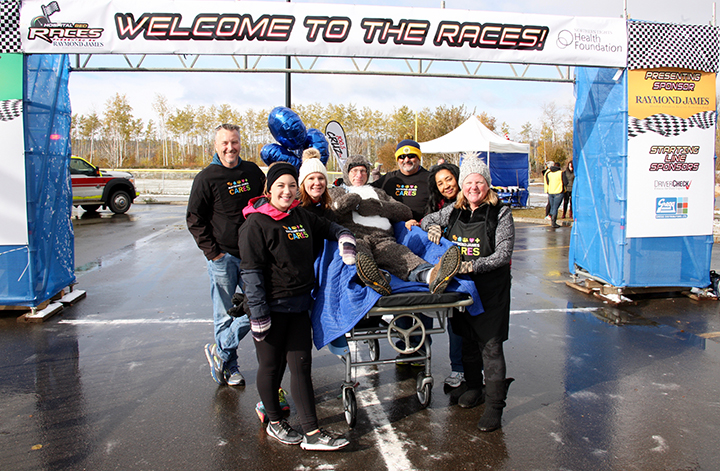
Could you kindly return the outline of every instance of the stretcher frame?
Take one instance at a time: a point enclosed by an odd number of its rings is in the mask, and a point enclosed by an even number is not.
[[[380,320],[377,325],[363,326],[361,322],[344,335],[348,342],[368,342],[371,357],[370,361],[353,360],[350,348],[341,358],[345,365],[345,378],[342,385],[342,395],[344,412],[346,421],[351,428],[355,426],[357,418],[357,402],[355,392],[357,383],[353,381],[353,369],[364,366],[372,366],[389,364],[422,362],[424,368],[416,376],[416,395],[422,408],[427,407],[431,401],[433,383],[431,364],[432,351],[430,343],[426,341],[429,335],[446,332],[448,319],[452,316],[455,309],[462,311],[474,301],[467,293],[445,293],[445,295],[456,295],[456,301],[422,302],[437,296],[426,292],[419,292],[385,296],[383,302],[394,296],[418,295],[419,304],[411,304],[400,306],[373,306],[361,321],[376,317],[392,316],[390,323]],[[386,338],[395,352],[411,354],[403,358],[380,359],[380,349],[379,342],[381,338]],[[408,329],[399,329],[394,323],[401,317],[409,317],[414,324]],[[426,329],[418,315],[422,314],[438,321],[438,326]],[[414,347],[409,346],[409,337],[421,335],[421,341]],[[406,349],[402,350],[396,347],[393,341],[396,337],[405,341]]]

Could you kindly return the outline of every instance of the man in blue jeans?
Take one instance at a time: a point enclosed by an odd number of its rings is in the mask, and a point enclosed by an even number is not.
[[[250,199],[261,195],[265,184],[265,175],[256,164],[240,159],[240,140],[239,125],[224,124],[216,128],[215,143],[215,154],[211,163],[195,177],[188,203],[186,217],[188,228],[206,258],[211,287],[213,310],[215,343],[205,345],[205,354],[210,365],[212,378],[219,384],[227,384],[233,386],[245,386],[245,381],[237,365],[237,350],[240,340],[251,330],[247,316],[232,317],[226,312],[233,307],[232,298],[238,288],[242,290],[239,266],[238,230],[245,219],[241,212]]]
[[[557,224],[557,218],[559,207],[562,202],[564,193],[564,188],[562,178],[562,171],[560,167],[555,165],[555,163],[551,161],[547,163],[548,169],[544,176],[548,197],[548,201],[550,208],[549,214],[551,218],[551,227],[557,228],[562,227]]]

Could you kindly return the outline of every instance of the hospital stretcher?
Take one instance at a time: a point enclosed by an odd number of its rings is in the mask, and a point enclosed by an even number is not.
[[[350,428],[355,425],[357,417],[357,402],[355,392],[356,384],[353,380],[353,369],[358,367],[406,362],[423,362],[424,370],[419,372],[416,379],[416,394],[422,408],[429,406],[434,381],[431,372],[431,346],[427,339],[434,334],[446,332],[448,319],[452,316],[454,308],[461,311],[473,303],[472,297],[466,293],[456,292],[447,292],[440,294],[432,294],[428,292],[407,292],[381,297],[358,324],[344,336],[348,342],[367,342],[370,352],[370,360],[362,361],[356,353],[354,360],[351,350],[347,348],[334,352],[341,353],[341,358],[345,365],[345,379],[342,385],[342,395],[345,418]],[[379,339],[387,339],[394,351],[405,355],[401,358],[381,359]],[[418,316],[419,313],[437,320],[430,329],[426,328]],[[412,325],[408,328],[400,328],[397,321],[402,318],[408,318]],[[421,337],[414,347],[410,341],[410,337]],[[397,347],[395,340],[402,340],[404,348]]]

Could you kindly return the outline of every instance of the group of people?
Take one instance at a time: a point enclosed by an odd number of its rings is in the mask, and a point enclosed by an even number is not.
[[[312,360],[311,294],[315,284],[314,262],[326,239],[338,241],[339,256],[347,265],[356,265],[359,280],[381,294],[391,294],[388,272],[404,280],[427,283],[429,292],[441,293],[457,274],[469,276],[475,283],[485,312],[475,317],[457,311],[449,323],[451,374],[445,381],[450,387],[465,385],[457,403],[466,408],[487,404],[477,427],[485,433],[500,428],[508,384],[502,344],[508,337],[510,297],[510,262],[514,241],[514,228],[511,210],[501,203],[492,189],[489,169],[477,156],[467,156],[459,167],[445,162],[427,170],[422,167],[420,145],[412,140],[400,141],[395,152],[398,168],[369,183],[372,167],[364,156],[352,156],[344,163],[343,184],[330,188],[327,171],[315,149],[306,149],[300,170],[287,163],[273,163],[265,174],[256,164],[240,159],[240,127],[224,123],[216,129],[214,161],[196,176],[187,206],[187,226],[206,257],[211,287],[215,342],[204,347],[214,382],[241,387],[246,382],[238,367],[237,345],[251,331],[258,361],[257,384],[267,434],[285,444],[298,444],[306,450],[338,450],[348,445],[348,440],[325,431],[318,425],[311,372]],[[414,225],[426,231],[429,241],[439,243],[444,237],[454,243],[434,266],[395,241],[392,224],[402,221],[410,231]],[[302,433],[291,427],[284,415],[287,408],[281,384],[286,367],[291,375],[290,390],[295,403]],[[235,291],[244,293],[244,315],[233,314]]]
[[[543,176],[544,191],[548,196],[548,201],[546,207],[546,218],[550,219],[552,228],[557,228],[561,227],[557,222],[559,210],[562,203],[563,209],[561,220],[567,216],[572,219],[573,215],[572,210],[572,189],[574,182],[574,169],[572,160],[568,163],[564,171],[552,161],[547,161]]]

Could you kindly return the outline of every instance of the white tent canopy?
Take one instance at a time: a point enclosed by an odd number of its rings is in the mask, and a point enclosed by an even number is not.
[[[509,153],[529,153],[529,145],[510,141],[499,136],[487,128],[474,114],[469,119],[452,131],[445,135],[433,140],[419,143],[422,154],[443,153],[476,152]]]

